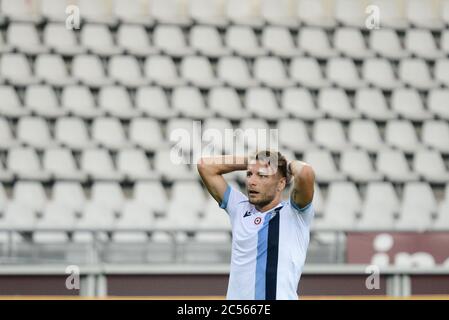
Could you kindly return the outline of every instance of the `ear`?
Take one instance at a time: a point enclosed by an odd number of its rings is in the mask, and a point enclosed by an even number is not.
[[[285,189],[287,184],[286,181],[286,179],[287,178],[283,177],[279,180],[278,185],[278,190],[279,192],[284,190]]]

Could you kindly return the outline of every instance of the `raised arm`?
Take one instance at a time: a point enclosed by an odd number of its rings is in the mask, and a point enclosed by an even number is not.
[[[227,184],[222,175],[233,171],[242,170],[246,170],[248,161],[246,157],[238,157],[230,155],[223,156],[207,157],[202,157],[197,165],[197,168],[200,175],[209,192],[216,201],[220,203],[222,202],[227,186]]]
[[[314,188],[315,176],[314,172],[311,166],[304,162],[296,160],[289,162],[288,167],[289,173],[292,175],[293,181],[292,199],[296,205],[298,205],[301,209],[308,205],[312,201],[314,192]]]

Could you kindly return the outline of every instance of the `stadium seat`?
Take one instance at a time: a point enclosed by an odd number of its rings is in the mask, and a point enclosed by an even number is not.
[[[191,0],[189,6],[189,12],[190,16],[194,21],[200,25],[206,25],[218,27],[225,27],[229,23],[227,18],[225,16],[224,7],[224,3],[219,0]]]
[[[0,53],[8,53],[12,52],[14,48],[9,44],[6,42],[3,35],[0,35]]]
[[[437,82],[432,78],[429,69],[427,65],[423,60],[415,58],[406,59],[402,59],[399,64],[399,72],[398,70],[399,77],[403,82],[419,90],[428,90],[438,86]]]
[[[300,119],[309,120],[315,120],[324,117],[323,111],[316,108],[310,91],[304,88],[288,88],[283,90],[281,98],[281,105],[283,109],[289,114]]]
[[[409,21],[405,16],[403,12],[403,8],[398,1],[382,0],[373,0],[370,4],[377,6],[382,15],[381,22],[381,26],[386,28],[380,28],[383,29],[390,29],[403,30],[409,27]]]
[[[87,202],[86,196],[82,186],[80,183],[72,181],[56,181],[53,187],[53,196],[51,202],[59,206],[67,208],[73,212],[75,216],[80,216],[83,209]]]
[[[293,29],[298,27],[299,23],[298,19],[294,15],[294,13],[295,3],[289,0],[262,0],[259,5],[260,5],[261,9],[260,8],[261,15],[266,22],[270,25],[287,27]]]
[[[374,170],[373,166],[369,157],[366,151],[360,150],[346,150],[342,152],[340,161],[341,165],[341,171],[345,173],[350,179],[358,183],[363,183],[382,180],[383,176]]]
[[[91,148],[98,145],[90,138],[86,125],[83,120],[78,118],[62,117],[56,121],[54,130],[55,134],[55,140],[61,145],[69,148],[76,151]]]
[[[417,0],[408,0],[406,8],[406,16],[410,23],[416,27],[420,28],[424,28],[432,30],[438,30],[444,28],[443,22],[436,7],[431,3],[425,3],[421,1]]]
[[[14,137],[13,132],[10,126],[5,118],[0,118],[0,135],[2,138],[0,141],[0,150],[7,150],[11,148],[16,147],[20,145],[20,142]]]
[[[17,127],[17,139],[25,145],[40,150],[56,146],[56,145],[51,136],[49,128],[47,124],[44,119],[35,117],[22,117],[19,121]]]
[[[123,175],[117,171],[109,154],[107,150],[101,149],[88,149],[83,151],[81,155],[80,162],[80,166],[82,170],[88,174],[91,179],[95,180],[118,181],[123,180]]]
[[[441,59],[437,61],[436,61],[435,65],[434,70],[435,79],[440,82],[440,83],[446,87],[449,87],[449,59]]]
[[[373,56],[374,52],[370,49],[366,47],[364,39],[362,34],[359,30],[350,28],[340,28],[335,31],[334,38],[334,47],[338,50],[344,55],[353,59],[362,60]]]
[[[133,197],[131,201],[138,203],[143,206],[154,212],[153,214],[164,215],[169,201],[165,190],[160,181],[136,181],[134,188]]]
[[[68,236],[65,230],[71,230],[74,228],[76,221],[75,214],[72,210],[68,208],[63,205],[51,202],[46,205],[41,218],[37,220],[36,225],[36,230],[38,231],[33,233],[33,241],[38,243],[59,242],[68,242]],[[51,231],[39,232],[40,229],[54,229]],[[56,230],[62,230],[60,231],[54,231]]]
[[[143,25],[125,24],[121,24],[118,29],[116,34],[117,38],[117,44],[125,50],[129,54],[139,57],[144,57],[150,55],[159,53],[159,50],[152,45],[147,34],[145,29]]]
[[[322,72],[318,63],[314,58],[306,57],[297,57],[292,60],[290,67],[290,76],[293,80],[301,85],[312,89],[316,89],[330,86],[330,81],[323,76]]]
[[[118,21],[116,17],[112,15],[111,8],[110,4],[101,0],[78,0],[78,4],[80,12],[82,12],[82,18],[85,22],[90,23],[105,24],[112,25],[116,25]]]
[[[294,152],[303,152],[307,150],[312,149],[315,145],[310,139],[308,134],[306,125],[303,121],[295,119],[282,119],[278,122],[279,132],[279,142],[281,146],[289,149]]]
[[[406,48],[413,54],[418,57],[423,59],[427,59],[431,60],[443,57],[443,53],[437,49],[436,43],[430,31],[421,29],[409,29],[406,34],[404,43]]]
[[[425,145],[435,149],[444,154],[449,154],[449,127],[447,123],[440,120],[434,121],[428,121],[424,122],[422,129],[422,141]]]
[[[258,85],[258,81],[252,78],[247,63],[240,57],[229,56],[231,57],[224,57],[220,59],[217,65],[217,73],[220,78],[228,85],[238,89],[245,89],[249,87],[253,87]]]
[[[162,88],[155,86],[148,86],[146,87],[141,87],[137,89],[135,97],[135,101],[136,109],[142,112],[144,115],[158,119],[166,119],[174,117],[179,113],[169,106],[167,95],[165,93]]]
[[[54,148],[52,149],[46,149],[44,153],[42,161],[43,163],[43,168],[51,174],[57,180],[64,180],[84,182],[87,180],[87,175],[83,172],[78,169],[73,156],[71,150],[63,148]]]
[[[365,13],[365,7],[363,3],[357,0],[335,0],[335,17],[337,21],[346,26],[358,28],[362,28],[365,27],[366,14]]]
[[[275,89],[281,89],[293,86],[294,82],[287,77],[286,71],[284,67],[280,58],[274,57],[261,57],[256,59],[253,67],[254,69],[254,77],[266,86]]]
[[[304,161],[312,165],[314,169],[316,177],[318,183],[327,183],[337,181],[341,181],[346,180],[345,176],[342,172],[338,171],[333,159],[329,151],[323,150],[307,150],[304,155]]]
[[[158,174],[153,171],[143,150],[137,149],[123,149],[118,152],[117,157],[117,168],[129,181],[133,181],[155,179],[159,178]]]
[[[98,94],[98,102],[99,108],[104,110],[106,114],[121,119],[127,120],[135,117],[140,116],[140,112],[133,107],[131,99],[128,92],[125,87],[119,86],[114,86],[106,86],[101,88]]]
[[[371,120],[364,120],[355,120],[350,122],[348,129],[348,138],[351,144],[355,146],[363,149],[371,153],[376,153],[385,147],[385,144],[382,139],[378,128],[375,123]]]
[[[66,109],[61,108],[55,92],[51,86],[47,85],[31,85],[27,87],[25,92],[24,103],[25,107],[32,111],[32,113],[36,114],[43,117],[52,119],[66,115],[67,113]]]
[[[174,118],[169,120],[168,121],[166,127],[166,136],[172,145],[182,150],[177,150],[183,153],[189,152],[193,150],[195,141],[199,141],[200,137],[199,127],[194,128],[199,124],[191,120],[186,118]],[[171,151],[174,152],[174,149]]]
[[[171,155],[169,150],[160,150],[155,153],[154,162],[154,166],[157,172],[159,172],[163,177],[169,181],[184,180],[191,180],[196,179],[196,176],[186,163],[185,158],[179,158],[175,156],[172,161]]]
[[[199,212],[203,211],[205,206],[206,201],[204,192],[202,186],[196,181],[178,181],[173,184],[171,191],[171,201],[179,205],[184,208],[191,208]]]
[[[86,47],[90,51],[95,54],[102,57],[106,57],[123,53],[123,49],[117,46],[114,42],[111,32],[106,25],[94,24],[86,24],[81,28],[80,35],[80,41],[82,45]]]
[[[205,209],[205,215],[201,220],[198,226],[198,230],[221,229],[231,231],[231,225],[229,217],[224,210],[220,208],[216,200],[211,198],[207,202]]]
[[[243,57],[252,58],[265,55],[267,54],[267,50],[261,47],[258,42],[256,36],[254,32],[250,27],[242,26],[231,26],[227,29],[225,37],[225,41],[228,47],[233,50],[236,54]],[[248,0],[238,0],[244,2]]]
[[[234,89],[227,87],[218,87],[210,90],[208,98],[208,103],[209,107],[216,115],[233,120],[237,120],[248,116],[248,111],[242,107],[242,103],[237,93]]]
[[[1,11],[4,16],[10,19],[10,21],[27,22],[38,23],[42,21],[42,17],[33,9],[33,3],[26,0],[5,0],[1,2]]]
[[[66,28],[64,24],[56,23],[47,23],[43,31],[43,43],[57,53],[63,56],[74,56],[80,54],[86,53],[87,49],[79,44],[74,31]],[[66,18],[65,11],[63,11],[63,15],[64,21]],[[55,2],[61,3],[63,2],[58,0]]]
[[[154,223],[154,216],[152,211],[146,207],[138,203],[132,202],[128,202],[124,204],[123,209],[119,218],[115,226],[115,230],[127,230],[125,229],[143,230],[148,229],[152,227]],[[134,234],[136,232],[130,232],[130,234]]]
[[[449,202],[447,199],[440,203],[438,210],[437,218],[436,218],[432,227],[433,230],[439,230],[444,231],[448,229],[449,227]]]
[[[147,85],[151,82],[149,79],[143,77],[139,64],[136,58],[132,56],[114,56],[109,60],[108,71],[109,76],[125,87],[134,88]]]
[[[193,26],[190,32],[190,40],[189,38],[190,45],[202,55],[212,58],[218,58],[226,55],[230,55],[232,52],[230,48],[224,46],[220,35],[215,27],[201,25]],[[204,1],[208,3],[214,2],[209,0]]]
[[[326,69],[327,76],[331,82],[339,87],[349,90],[353,90],[362,87],[366,86],[365,81],[359,77],[357,69],[354,63],[351,59],[347,58],[334,58],[329,60]]]
[[[161,148],[164,144],[164,137],[162,136],[162,132],[161,127],[159,123],[156,119],[144,118],[135,118],[130,122],[129,131],[129,139],[131,143],[140,148],[146,151],[155,151]]]
[[[301,22],[308,26],[310,26],[329,29],[335,27],[336,23],[334,15],[323,0],[298,0],[297,5],[297,16]]]
[[[436,201],[432,190],[427,183],[416,182],[414,183],[409,183],[404,186],[403,194],[403,198],[399,220],[396,225],[396,229],[404,229],[421,230],[429,228],[431,224],[432,217],[431,215],[436,213],[437,207]]]
[[[372,182],[367,184],[364,200],[363,207],[363,212],[362,216],[364,218],[366,210],[373,214],[377,209],[377,215],[380,219],[383,216],[390,214],[397,214],[400,206],[398,195],[393,186],[390,182]],[[383,210],[379,210],[380,207]]]
[[[334,182],[329,185],[328,192],[326,200],[326,206],[327,210],[332,210],[332,208],[341,207],[345,207],[349,211],[357,213],[361,210],[362,202],[360,195],[355,184],[351,182]],[[325,218],[328,212],[325,212]]]
[[[262,27],[264,21],[260,15],[260,10],[254,2],[250,0],[227,0],[225,6],[225,10],[227,18],[233,23],[237,25],[247,26],[255,28]]]
[[[391,120],[386,124],[385,131],[385,139],[386,143],[392,147],[399,149],[406,153],[412,153],[420,149],[422,146],[418,139],[415,129],[412,124],[412,123],[406,120]]]
[[[449,52],[449,31],[447,30],[443,30],[441,34],[440,43],[440,49],[447,55]],[[449,6],[448,7],[449,9]],[[449,10],[448,11],[449,13]]]
[[[40,82],[41,80],[33,75],[31,67],[26,57],[23,53],[6,53],[1,56],[0,65],[0,75],[11,84],[15,86],[26,86],[36,84]]]
[[[16,229],[34,230],[36,223],[36,215],[34,211],[28,207],[18,203],[14,202],[9,202],[5,210],[3,218],[0,220],[0,224],[2,228],[9,229],[18,228]]]
[[[158,23],[180,26],[188,26],[192,21],[187,15],[187,9],[182,7],[186,3],[182,4],[176,0],[153,0],[148,7],[149,12],[154,18]]]
[[[245,100],[246,109],[251,113],[253,117],[259,118],[263,118],[269,120],[274,120],[283,117],[283,111],[278,106],[275,95],[271,89],[258,87],[259,88],[252,88],[248,89],[246,93]]]
[[[96,118],[92,125],[92,139],[100,146],[108,149],[117,151],[124,148],[129,147],[130,145],[125,135],[125,132],[119,120],[115,118]]]
[[[362,211],[362,215],[360,219],[356,222],[356,227],[358,231],[377,231],[390,230],[394,229],[395,224],[394,213],[387,209],[382,206],[381,215],[378,207],[368,207]]]
[[[194,53],[194,49],[188,46],[184,35],[180,27],[172,25],[158,25],[153,32],[153,41],[154,45],[158,48],[164,53],[174,57],[183,57]]]
[[[211,116],[210,110],[206,108],[205,103],[201,94],[197,87],[190,86],[186,87],[179,87],[175,89],[172,94],[172,105],[174,110],[178,112],[181,116],[186,118],[201,119]]]
[[[170,57],[166,56],[158,55],[147,57],[144,67],[145,75],[153,82],[160,86],[170,88],[186,84],[185,80],[179,77],[177,73],[176,67],[173,61]]]
[[[445,120],[449,120],[449,110],[447,107],[447,102],[449,98],[449,90],[445,89],[433,89],[428,93],[427,100],[427,104],[428,108],[432,113],[440,118]]]
[[[365,81],[377,88],[381,88],[383,90],[392,90],[397,88],[402,87],[402,83],[396,78],[392,67],[388,60],[383,58],[365,59],[362,70],[363,77]]]
[[[213,71],[212,66],[207,58],[198,56],[185,57],[181,63],[180,68],[181,76],[188,81],[193,85],[201,89],[209,89],[216,86],[222,85],[221,79],[217,79]]]
[[[92,204],[99,207],[105,208],[114,212],[114,216],[118,216],[125,203],[125,197],[119,184],[115,182],[96,182],[92,185],[90,202],[86,205]]]
[[[376,163],[377,171],[386,176],[389,181],[396,183],[401,183],[418,180],[418,175],[410,169],[406,159],[404,155],[401,151],[397,150],[382,150],[378,152]]]
[[[150,27],[154,24],[154,20],[150,15],[145,9],[146,2],[143,2],[139,0],[114,0],[112,10],[115,17],[118,18],[121,23],[120,25],[123,26],[123,24],[141,25],[146,27]]]
[[[340,152],[346,149],[350,146],[346,138],[344,130],[342,124],[338,120],[332,119],[323,119],[315,121],[313,129],[313,136],[314,142],[323,147],[333,152]]]
[[[318,105],[321,110],[331,117],[340,120],[350,120],[358,118],[360,116],[357,110],[352,108],[349,101],[348,97],[342,89],[334,88],[321,89],[318,95]]]
[[[270,127],[267,121],[263,119],[247,118],[248,119],[243,119],[240,123],[239,129],[243,131],[236,131],[236,146],[237,154],[244,151],[241,149],[244,145],[246,147],[245,151],[250,152],[254,152],[257,150],[272,149],[276,149],[278,141],[276,134],[277,132],[270,131]]]
[[[35,64],[35,75],[42,79],[48,84],[57,87],[61,87],[75,84],[76,80],[69,75],[65,64],[61,56],[56,54],[42,54],[36,57]]]
[[[72,75],[76,78],[82,83],[88,86],[98,88],[107,85],[111,85],[114,81],[110,78],[106,77],[104,68],[99,57],[95,55],[85,54],[81,54],[74,57],[72,63]]]
[[[28,115],[31,113],[29,109],[23,108],[20,101],[16,91],[13,86],[8,86],[0,85],[0,115],[7,118],[17,118]]]
[[[96,107],[93,95],[92,94],[88,87],[81,85],[70,85],[63,88],[61,95],[61,104],[62,108],[66,110],[69,114],[74,116],[86,119],[92,119],[104,115],[105,111]]]
[[[261,39],[262,44],[264,48],[269,50],[272,55],[277,56],[283,58],[292,58],[303,54],[301,49],[297,48],[289,31],[286,27],[276,26],[267,26],[263,31]]]
[[[443,158],[440,153],[436,151],[426,150],[422,150],[416,152],[414,156],[413,167],[415,172],[419,174],[423,177],[425,181],[432,183],[438,183],[443,184],[449,180],[449,173],[446,169]]]
[[[355,108],[364,116],[375,121],[385,121],[395,119],[396,115],[393,111],[388,108],[387,102],[385,97],[379,89],[375,88],[363,88],[358,90],[357,89],[354,99]]]
[[[66,21],[67,18],[66,9],[70,3],[69,1],[65,0],[42,0],[40,6],[40,14],[51,23],[57,22],[62,27],[66,27],[62,23]]]
[[[432,115],[429,111],[425,110],[421,99],[417,91],[412,89],[407,88],[405,89],[397,89],[392,93],[391,102],[392,110],[402,117],[409,120],[414,121],[421,121],[431,119]]]
[[[370,33],[369,43],[371,49],[384,58],[397,60],[405,58],[410,56],[410,52],[402,47],[400,39],[397,33],[393,30],[385,28],[380,28],[382,29],[372,30]],[[394,2],[388,0],[386,2]]]
[[[90,230],[94,231],[105,230],[103,229],[109,230],[113,229],[114,223],[115,223],[114,212],[111,210],[95,203],[88,203],[84,209],[81,218],[77,220],[74,229],[73,240],[76,242],[92,242],[94,235],[89,232],[85,234],[85,231]]]
[[[42,214],[47,202],[47,197],[44,188],[42,184],[38,182],[23,181],[19,181],[14,185],[13,192],[13,202],[17,203],[26,207],[34,211],[36,215]]]
[[[17,50],[28,55],[35,55],[48,52],[49,48],[41,44],[38,33],[34,25],[30,23],[16,23],[14,22],[9,24],[6,34],[7,42],[13,47]]]
[[[308,27],[303,27],[298,34],[298,46],[301,48],[311,56],[321,59],[325,59],[338,56],[338,51],[331,46],[329,39],[324,31],[320,29]]]

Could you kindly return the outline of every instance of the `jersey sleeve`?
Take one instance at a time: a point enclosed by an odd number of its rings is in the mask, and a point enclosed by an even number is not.
[[[309,226],[314,215],[314,210],[313,203],[312,201],[304,207],[299,207],[293,200],[291,196],[290,197],[288,203],[292,208],[294,212],[298,213],[298,216],[302,219],[303,219]]]
[[[222,201],[219,205],[220,205],[220,208],[224,209],[229,215],[231,219],[232,220],[238,213],[242,207],[242,203],[246,202],[248,199],[243,193],[228,184]]]

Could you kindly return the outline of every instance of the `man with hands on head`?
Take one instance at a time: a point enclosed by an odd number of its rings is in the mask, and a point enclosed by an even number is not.
[[[231,264],[227,295],[228,300],[253,300],[298,299],[297,288],[305,261],[310,235],[310,225],[314,215],[312,202],[314,191],[314,172],[311,166],[301,161],[295,160],[289,161],[278,151],[260,151],[252,158],[229,155],[201,158],[197,166],[200,175],[210,194],[229,215],[232,228],[232,245]],[[246,170],[246,195],[229,185],[222,175],[238,170]],[[292,190],[287,200],[282,199],[283,190],[292,182]]]

